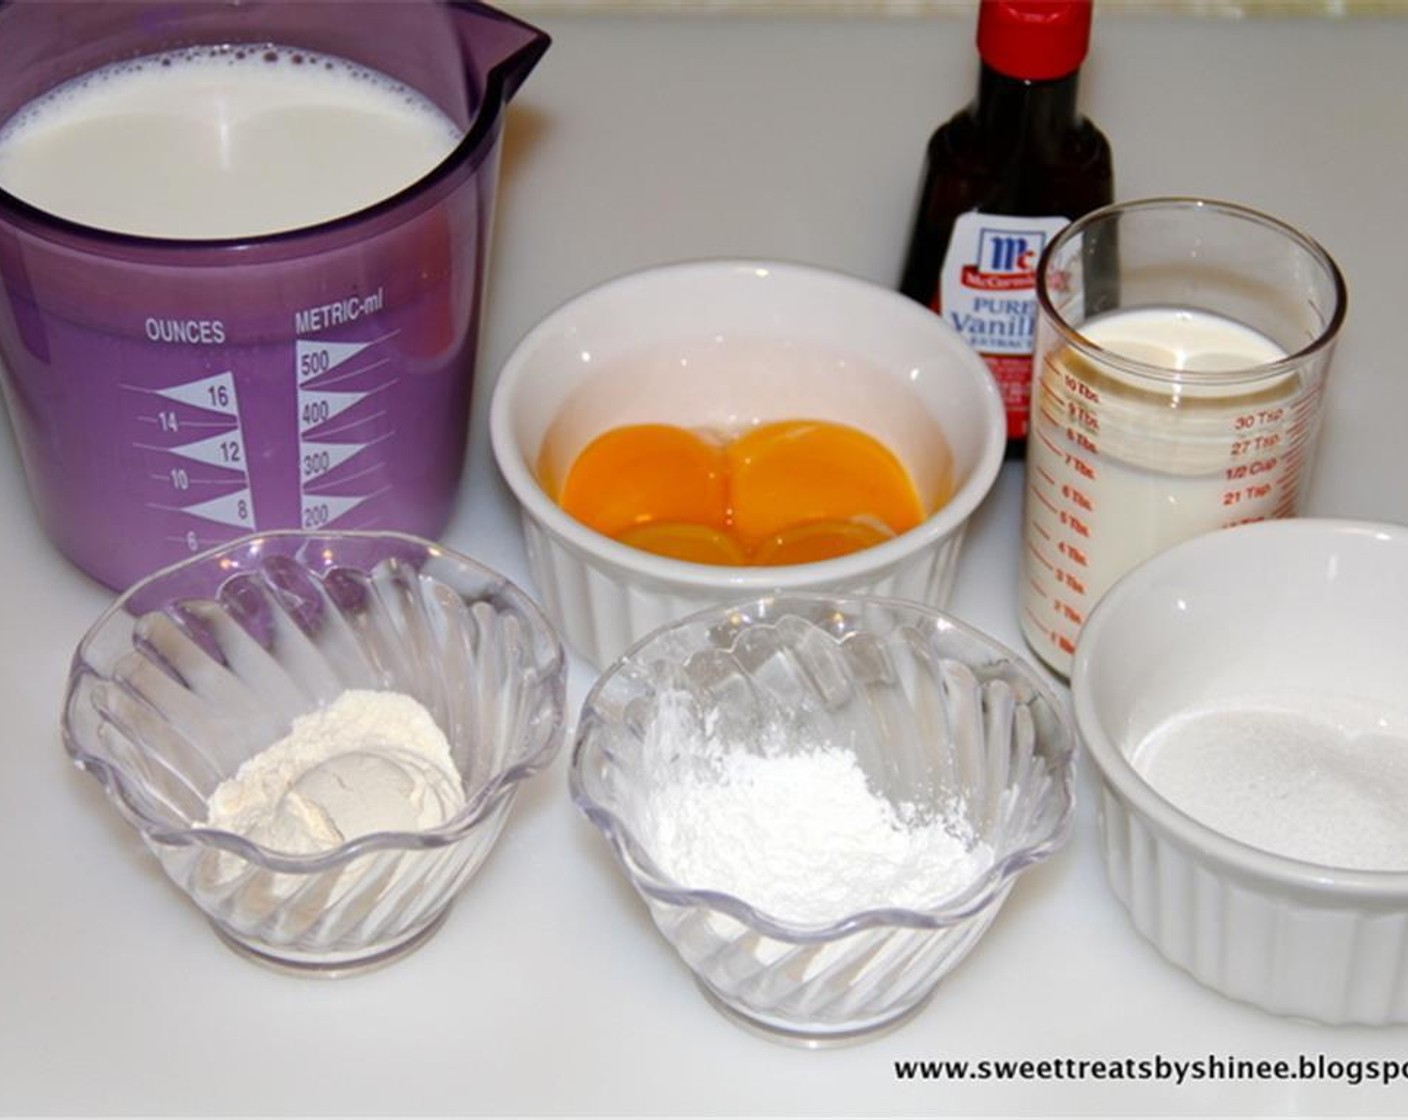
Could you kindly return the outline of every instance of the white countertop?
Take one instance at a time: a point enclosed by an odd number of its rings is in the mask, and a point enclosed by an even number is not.
[[[0,757],[0,1113],[817,1115],[1401,1112],[1408,1079],[1388,1088],[1328,1081],[898,1081],[893,1063],[909,1059],[1275,1059],[1408,1060],[1408,1029],[1335,1029],[1278,1019],[1205,990],[1139,939],[1102,878],[1089,778],[1070,845],[1024,877],[991,931],[914,1021],[870,1044],[820,1053],[792,1050],[740,1031],[706,1004],[565,792],[566,752],[526,790],[498,848],[434,939],[393,968],[337,983],[293,979],[261,969],[225,949],[61,747],[56,723],[70,654],[111,595],[66,565],[39,534],[7,430],[0,426],[0,683],[4,728]],[[556,42],[511,111],[472,442],[461,507],[444,540],[526,584],[521,532],[484,438],[492,377],[516,339],[551,308],[602,278],[669,259],[734,255],[799,259],[894,283],[925,143],[932,128],[968,98],[975,72],[967,19],[596,17],[543,19]],[[1408,522],[1408,475],[1402,454],[1408,387],[1402,352],[1408,279],[1408,102],[1403,85],[1408,19],[1223,21],[1125,15],[1098,19],[1083,103],[1115,145],[1118,197],[1192,193],[1252,204],[1300,226],[1336,255],[1350,283],[1350,315],[1336,359],[1309,513]],[[973,524],[951,610],[1013,646],[1021,468],[1009,466]],[[575,715],[591,675],[577,664],[568,700]]]

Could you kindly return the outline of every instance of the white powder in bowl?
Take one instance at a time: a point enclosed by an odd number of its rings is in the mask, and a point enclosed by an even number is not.
[[[711,889],[737,897],[777,920],[800,925],[824,925],[865,910],[886,907],[928,909],[972,882],[992,864],[992,849],[976,840],[958,809],[937,819],[925,819],[911,806],[899,807],[873,792],[851,753],[834,747],[754,753],[737,745],[710,741],[684,746],[667,734],[656,748],[663,759],[678,761],[683,754],[708,765],[675,765],[635,807],[636,836],[667,876],[690,889]]]
[[[250,758],[215,789],[208,803],[206,826],[238,833],[270,849],[291,854],[308,854],[332,849],[356,837],[379,831],[419,831],[444,823],[466,804],[463,789],[445,737],[427,710],[411,696],[389,691],[348,690],[325,707],[295,719],[288,735]]]
[[[1181,714],[1156,726],[1130,754],[1132,764],[1153,789],[1190,816],[1220,833],[1266,851],[1326,866],[1361,870],[1408,871],[1408,713],[1394,713],[1362,700],[1299,696],[1249,699]]]

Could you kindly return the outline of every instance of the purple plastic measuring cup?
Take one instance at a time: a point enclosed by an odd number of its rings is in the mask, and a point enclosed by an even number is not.
[[[55,218],[0,190],[0,356],[11,419],[38,516],[53,542],[76,564],[108,586],[123,587],[151,570],[257,529],[395,529],[435,538],[449,519],[462,468],[504,106],[549,45],[544,33],[481,4],[420,0],[343,4],[282,2],[55,3],[0,3],[0,121],[51,87],[118,60],[200,45],[273,43],[346,58],[419,89],[466,133],[452,153],[425,177],[370,208],[305,229],[238,240],[184,241],[109,233]]]

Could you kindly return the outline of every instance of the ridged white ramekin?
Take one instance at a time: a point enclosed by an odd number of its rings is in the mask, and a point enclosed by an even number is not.
[[[545,609],[570,647],[600,668],[657,628],[706,607],[781,591],[813,591],[906,598],[942,608],[947,601],[966,523],[997,478],[1006,439],[1002,401],[985,364],[939,316],[889,289],[846,275],[802,265],[756,261],[707,261],[662,266],[612,280],[565,304],[525,336],[501,370],[491,406],[491,438],[500,470],[521,505],[531,574]],[[772,567],[729,567],[697,564],[656,556],[615,542],[572,519],[551,499],[538,478],[545,446],[565,463],[594,435],[623,423],[664,422],[695,428],[739,428],[784,418],[833,420],[861,427],[888,445],[914,474],[922,492],[939,442],[951,453],[953,495],[915,529],[861,552],[817,563]],[[933,430],[943,439],[926,442],[924,432]]]
[[[1380,703],[1385,714],[1408,711],[1408,528],[1361,522],[1301,519],[1240,526],[1196,538],[1155,557],[1127,576],[1102,599],[1081,632],[1071,682],[1077,726],[1099,775],[1101,838],[1109,881],[1137,928],[1164,956],[1209,987],[1272,1012],[1330,1023],[1383,1024],[1408,1022],[1408,872],[1337,869],[1263,851],[1207,827],[1163,798],[1141,776],[1128,756],[1150,729],[1174,714],[1272,692]]]

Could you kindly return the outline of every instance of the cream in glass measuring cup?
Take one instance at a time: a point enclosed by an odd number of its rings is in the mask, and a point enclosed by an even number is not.
[[[1274,219],[1234,205],[1189,199],[1155,199],[1104,208],[1069,226],[1054,240],[1038,271],[1037,361],[1028,452],[1020,598],[1021,629],[1032,648],[1053,670],[1068,673],[1082,624],[1102,594],[1127,570],[1174,543],[1212,529],[1299,513],[1312,458],[1330,352],[1344,315],[1345,289],[1336,265],[1317,244]]]

